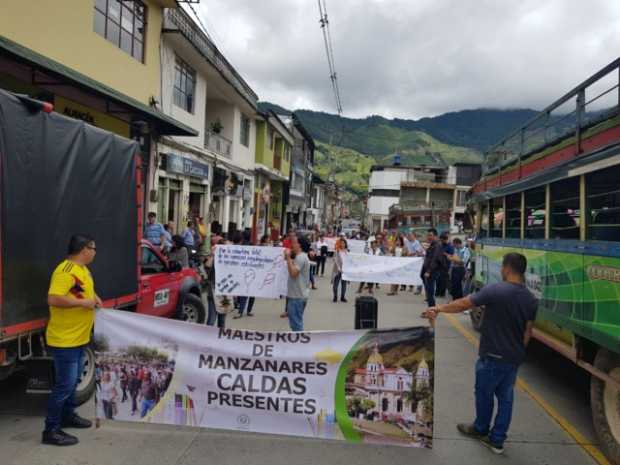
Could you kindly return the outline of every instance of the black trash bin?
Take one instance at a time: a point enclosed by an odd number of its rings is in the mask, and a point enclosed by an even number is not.
[[[378,313],[378,304],[377,299],[372,296],[360,296],[356,298],[355,305],[355,329],[377,329]]]

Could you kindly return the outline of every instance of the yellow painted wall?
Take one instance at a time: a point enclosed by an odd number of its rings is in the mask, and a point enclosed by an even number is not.
[[[160,70],[159,45],[163,16],[163,10],[159,1],[153,0],[144,0],[148,13],[144,64],[138,61],[98,34],[93,30],[94,0],[0,0],[0,35],[61,63],[144,103],[148,103],[150,96],[158,97],[160,88]]]

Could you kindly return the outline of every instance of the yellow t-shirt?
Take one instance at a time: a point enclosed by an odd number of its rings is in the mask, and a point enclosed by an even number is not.
[[[62,348],[77,347],[89,343],[94,322],[94,309],[82,307],[62,308],[50,306],[50,317],[46,331],[46,339],[49,346]],[[95,299],[94,281],[87,267],[76,264],[68,260],[63,260],[53,272],[48,295],[71,296],[84,299]]]

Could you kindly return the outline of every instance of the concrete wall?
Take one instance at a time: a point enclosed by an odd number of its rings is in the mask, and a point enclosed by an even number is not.
[[[168,115],[189,126],[199,132],[199,136],[195,137],[175,137],[176,140],[201,148],[204,148],[205,126],[205,113],[208,88],[207,82],[204,76],[196,71],[196,84],[194,98],[194,108],[192,114],[174,104],[174,89],[175,67],[177,56],[187,63],[191,67],[196,68],[189,58],[174,50],[172,45],[166,39],[165,35],[162,44],[162,88],[161,103],[163,111]]]
[[[160,93],[160,61],[159,50],[163,11],[160,3],[153,0],[144,0],[147,7],[147,20],[144,63],[138,61],[94,31],[93,25],[94,11],[94,1],[80,0],[44,1],[2,0],[0,8],[0,33],[9,39],[61,63],[147,105],[151,96],[157,97]]]
[[[372,171],[369,183],[369,189],[389,189],[400,190],[401,181],[406,178],[406,170],[392,170],[394,171],[385,170],[383,171]]]
[[[391,205],[399,203],[399,197],[397,196],[393,197],[373,196],[368,199],[368,211],[369,215],[378,215],[387,216],[389,213],[389,209]]]

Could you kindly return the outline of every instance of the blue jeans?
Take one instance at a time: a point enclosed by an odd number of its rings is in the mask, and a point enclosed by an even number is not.
[[[208,310],[207,325],[213,326],[217,319],[217,325],[220,329],[225,327],[226,314],[221,314],[216,311],[216,307],[214,299],[212,296],[209,296],[207,300],[208,300]]]
[[[143,400],[142,398],[141,409],[141,415],[140,413],[141,418],[143,418],[147,415],[150,410],[152,410],[155,405],[155,400],[149,400],[144,398]]]
[[[252,313],[253,308],[255,301],[255,297],[253,297],[239,296],[237,301],[239,306],[238,311],[241,316],[244,312],[247,308],[247,313],[248,315]]]
[[[517,377],[518,365],[510,363],[499,361],[489,357],[480,358],[476,363],[476,380],[475,385],[476,407],[476,419],[474,424],[475,428],[479,433],[488,434],[492,444],[502,445],[506,439],[511,420],[514,397],[514,385]],[[497,397],[497,412],[492,429],[490,429],[494,406],[494,397]]]
[[[288,298],[287,303],[287,311],[289,322],[290,327],[292,331],[303,331],[303,316],[307,301],[306,299],[292,298]]]
[[[346,294],[347,285],[347,281],[343,280],[342,277],[342,273],[338,273],[334,276],[333,285],[333,292],[334,300],[337,300],[338,296],[338,289],[340,285],[341,291],[341,300],[345,300]]]
[[[436,303],[435,300],[435,292],[437,283],[439,276],[439,272],[433,272],[428,278],[424,277],[424,284],[426,296],[426,300],[429,307],[434,307]]]
[[[48,349],[53,358],[55,380],[54,385],[48,399],[47,414],[45,422],[45,427],[46,431],[52,431],[60,429],[62,421],[70,419],[75,415],[74,411],[76,407],[75,396],[75,392],[83,367],[84,347],[72,348],[57,348],[49,347]]]

